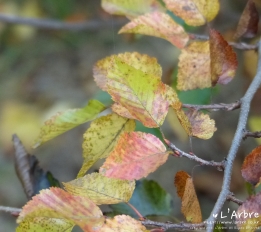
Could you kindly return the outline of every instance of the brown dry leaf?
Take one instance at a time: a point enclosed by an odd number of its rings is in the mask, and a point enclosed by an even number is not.
[[[234,37],[237,38],[243,37],[246,38],[252,38],[256,35],[258,30],[259,14],[256,8],[255,4],[252,0],[248,0],[248,1],[242,14],[239,21],[236,32]]]
[[[214,86],[218,83],[220,84],[224,84],[224,85],[230,82],[233,78],[235,74],[238,65],[237,60],[236,54],[233,50],[233,49],[228,43],[222,36],[220,33],[213,29],[210,29],[210,54],[211,62],[210,60],[212,86]]]
[[[181,210],[184,215],[185,216],[187,221],[194,223],[198,223],[202,222],[202,218],[200,206],[197,197],[194,187],[192,178],[185,172],[183,171],[179,171],[178,173],[177,171],[175,178],[175,182],[174,182],[177,189],[177,193],[181,199],[182,201],[182,206]]]
[[[138,17],[133,20],[124,26],[118,33],[135,33],[148,35],[157,37],[162,38],[167,40],[174,45],[179,48],[184,48],[189,40],[189,36],[184,30],[182,26],[178,24],[167,14],[163,12],[152,12]]]
[[[237,214],[236,221],[239,228],[240,226],[240,232],[254,232],[260,225],[261,227],[261,191],[257,194],[252,196],[241,205],[238,209],[236,213]]]
[[[220,9],[219,2],[218,0],[181,0],[183,1],[177,0],[163,0],[169,10],[174,12],[174,14],[182,18],[188,25],[195,26],[199,26],[205,24],[205,23],[213,20],[216,16]]]
[[[197,41],[192,43],[187,47],[182,50],[180,56],[179,56],[177,88],[183,91],[190,90],[198,88],[206,88],[211,87],[210,59],[209,45],[209,41],[203,42]]]
[[[241,170],[242,175],[245,180],[250,183],[254,185],[255,185],[260,182],[259,181],[261,176],[261,145],[257,147],[251,152],[251,153],[247,155],[243,163]]]

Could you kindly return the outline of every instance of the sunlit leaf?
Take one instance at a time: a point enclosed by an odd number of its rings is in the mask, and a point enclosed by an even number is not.
[[[236,54],[233,50],[233,49],[228,43],[222,36],[221,34],[213,29],[211,29],[209,34],[210,36],[210,56],[211,60],[210,64],[211,68],[211,76],[212,84],[213,86],[217,84],[217,83],[225,85],[231,81],[235,75],[236,70],[238,65],[237,60]]]
[[[52,139],[61,134],[79,125],[91,120],[95,119],[99,113],[105,110],[105,106],[100,102],[96,100],[90,100],[88,104],[88,105],[83,108],[79,109],[72,109],[61,112],[58,113],[44,123],[44,125],[41,129],[40,133],[34,146],[35,147],[36,147],[47,141]]]
[[[177,47],[179,48],[183,48],[187,43],[189,39],[189,38],[188,34],[184,31],[183,27],[175,22],[168,14],[161,12],[154,12],[148,14],[142,15],[134,19],[129,23],[124,26],[119,32],[120,33],[135,33],[148,35],[162,38],[167,40]]]
[[[130,180],[139,179],[147,176],[151,172],[155,171],[159,166],[166,162],[169,152],[166,151],[166,148],[162,142],[158,138],[153,135],[140,132],[131,132],[122,134],[117,144],[112,152],[103,165],[100,169],[100,173],[108,177]]]
[[[70,194],[59,188],[53,188],[53,187],[48,190],[43,190],[24,206],[17,220],[18,224],[24,221],[30,221],[39,220],[35,218],[46,218],[61,219],[65,219],[69,221],[69,223],[75,224],[81,227],[85,231],[91,231],[95,228],[97,229],[102,226],[104,222],[104,218],[101,211],[89,198],[80,196],[74,196]]]
[[[219,1],[217,0],[182,0],[184,1],[176,0],[163,0],[165,3],[168,9],[170,10],[176,15],[182,18],[188,25],[195,26],[199,26],[211,21],[215,18],[219,11],[220,6],[219,5]]]
[[[119,215],[117,216],[116,216],[112,219],[106,219],[106,221],[104,225],[99,231],[100,232],[148,232],[150,231],[146,229],[146,227],[141,224],[141,222],[134,219],[129,216],[125,215]]]
[[[210,64],[210,60],[209,41],[201,42],[203,41],[196,41],[198,42],[193,42],[187,47],[181,50],[181,53],[179,57],[178,72],[177,79],[178,77],[177,84],[177,88],[184,91],[199,88],[206,88],[211,87],[211,79]]]
[[[258,183],[259,183],[261,176],[261,146],[258,146],[250,153],[247,155],[243,163],[241,170],[242,175],[245,180],[254,185],[255,185]]]
[[[85,196],[92,200],[96,204],[116,204],[120,202],[128,202],[131,197],[135,187],[135,181],[131,181],[115,179],[109,178],[104,176],[99,173],[93,173],[80,178],[79,178],[63,184],[68,192],[74,195]]]
[[[16,227],[16,232],[63,232],[71,232],[74,226],[74,223],[72,223],[68,220],[62,219],[53,218],[37,217],[38,218],[29,219],[21,222],[17,228]]]
[[[99,61],[94,68],[94,77],[99,87],[108,91],[114,101],[118,103],[128,110],[129,113],[136,119],[142,122],[147,127],[159,127],[163,122],[166,116],[170,102],[169,96],[170,94],[170,88],[161,82],[160,78],[161,72],[161,68],[157,62],[157,60],[146,55],[142,55],[135,52],[133,53],[127,53],[111,56]]]
[[[186,217],[187,221],[194,223],[198,223],[202,222],[201,210],[200,207],[194,187],[192,178],[185,172],[184,171],[180,171],[176,173],[175,180],[175,185],[177,189],[178,196],[181,198],[182,202],[182,206],[181,210],[185,217]]]
[[[150,12],[163,10],[163,8],[160,3],[156,0],[145,0],[147,1],[133,0],[129,1],[129,0],[126,1],[122,0],[102,0],[101,7],[107,12],[111,14],[122,15],[126,15],[126,16],[131,18]]]
[[[246,38],[250,38],[254,37],[257,33],[258,30],[259,14],[256,8],[255,4],[252,0],[248,0],[248,1],[242,14],[239,21],[235,35],[235,38],[239,38],[242,37]]]
[[[106,158],[112,150],[117,142],[119,137],[123,132],[127,132],[134,131],[135,127],[135,121],[117,115],[117,114],[113,113],[99,118],[95,120],[91,123],[90,128],[86,131],[84,135],[83,148],[83,153],[84,161],[81,169],[77,177],[83,176],[90,167],[99,159]]]
[[[256,231],[259,226],[261,226],[261,193],[260,191],[257,195],[253,195],[241,205],[238,209],[236,213],[237,214],[236,221],[236,225],[241,228],[243,228],[239,231],[244,232],[252,232]]]
[[[156,181],[144,179],[136,182],[136,186],[133,194],[129,202],[132,205],[144,216],[153,215],[170,215],[173,208],[172,203],[172,199],[171,195],[166,192]],[[110,206],[116,214],[127,214],[133,217],[137,216],[133,210],[127,205],[123,203],[118,204]]]

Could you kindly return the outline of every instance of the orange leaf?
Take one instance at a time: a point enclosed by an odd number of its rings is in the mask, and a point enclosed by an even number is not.
[[[245,228],[240,230],[240,231],[244,232],[242,231],[254,232],[260,225],[261,227],[261,193],[260,191],[257,195],[253,195],[240,206],[237,211],[235,216],[238,227]]]
[[[119,139],[117,144],[103,165],[100,169],[100,173],[108,177],[129,180],[139,179],[147,176],[151,172],[155,171],[159,166],[166,162],[169,153],[164,145],[158,138],[153,135],[140,132],[132,132],[128,133],[123,133]]]
[[[90,200],[87,197],[75,196],[72,195],[59,188],[51,188],[47,190],[43,190],[24,206],[17,220],[18,224],[19,223],[25,220],[41,217],[47,218],[66,219],[71,222],[81,227],[85,231],[93,231],[98,228],[102,226],[104,222],[104,218],[100,209]]]
[[[129,216],[125,215],[119,215],[117,216],[116,216],[112,219],[106,219],[106,223],[104,225],[99,231],[100,232],[142,232],[148,232],[150,231],[146,229],[146,227],[141,224],[142,223],[134,219]]]
[[[201,211],[200,207],[194,187],[192,179],[186,172],[182,171],[178,172],[177,171],[175,178],[175,182],[174,182],[177,189],[177,192],[182,201],[182,206],[181,210],[185,217],[186,217],[187,221],[194,223],[198,223],[202,221]]]
[[[172,11],[178,16],[182,18],[188,25],[195,26],[199,26],[204,24],[214,19],[219,11],[220,6],[219,5],[219,1],[217,0],[181,0],[183,1],[177,0],[163,0],[165,3],[168,9]]]
[[[242,14],[239,21],[235,35],[235,38],[239,38],[242,37],[246,38],[250,38],[254,37],[257,33],[258,27],[259,18],[259,14],[256,8],[255,4],[252,0],[248,0],[248,1]]]
[[[168,14],[161,12],[152,12],[154,13],[150,13],[143,15],[142,15],[136,18],[126,25],[118,32],[121,33],[135,33],[148,35],[162,38],[167,40],[177,47],[179,48],[183,48],[187,43],[189,39],[189,37],[181,25],[177,24]]]
[[[209,45],[209,41],[204,42],[198,41],[197,42],[193,42],[187,47],[181,50],[181,53],[179,57],[178,71],[178,75],[177,88],[184,91],[199,88],[206,88],[211,87],[210,59]]]
[[[210,33],[210,44],[211,72],[211,76],[212,84],[213,86],[217,84],[218,83],[222,84],[226,84],[230,82],[233,78],[235,74],[237,66],[238,65],[236,55],[232,48],[222,36],[221,34],[213,29],[211,29],[209,35]]]
[[[254,185],[255,185],[258,183],[259,183],[261,175],[261,145],[257,147],[256,147],[251,153],[247,155],[243,163],[241,170],[242,175],[245,180]]]

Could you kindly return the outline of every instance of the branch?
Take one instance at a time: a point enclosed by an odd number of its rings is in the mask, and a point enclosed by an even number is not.
[[[219,104],[203,105],[198,105],[186,104],[182,104],[182,107],[191,109],[200,110],[206,109],[210,110],[215,111],[221,110],[230,111],[240,108],[241,102],[242,101],[236,101],[236,102],[228,104],[221,103]]]
[[[243,203],[244,202],[240,200],[235,197],[233,193],[231,193],[227,196],[227,200],[230,201],[231,201],[239,205],[242,205]]]
[[[261,131],[251,132],[247,130],[244,132],[243,139],[244,140],[248,138],[246,137],[250,137],[259,138],[261,137]]]
[[[256,50],[258,47],[258,43],[253,45],[251,44],[241,43],[243,42],[239,43],[233,42],[228,42],[229,44],[230,45],[237,49],[244,50]],[[194,34],[190,33],[189,35],[190,39],[195,40],[209,40],[209,36],[203,35]]]
[[[64,22],[56,20],[46,19],[42,19],[32,18],[22,17],[6,14],[1,14],[0,12],[0,22],[3,22],[11,24],[21,24],[35,27],[43,29],[56,30],[63,30],[76,31],[91,30],[95,30],[103,28],[106,28],[111,26],[111,22],[109,21],[98,21],[90,20],[81,22],[73,23]],[[126,22],[121,20],[121,21],[118,20],[113,22],[115,26],[120,26],[122,25]]]
[[[193,160],[199,163],[201,164],[199,165],[206,165],[216,167],[218,170],[223,171],[225,166],[225,161],[219,162],[211,161],[207,161],[196,156],[197,155],[187,153],[179,149],[172,143],[166,139],[164,139],[166,143],[169,147],[174,153],[176,155],[180,157],[186,157],[191,160]]]
[[[243,138],[245,128],[247,121],[250,108],[250,104],[254,95],[258,89],[261,83],[261,39],[259,42],[259,47],[258,52],[259,50],[258,69],[256,75],[253,80],[246,92],[244,96],[241,100],[241,108],[237,128],[236,132],[234,137],[227,157],[227,161],[225,165],[224,177],[223,180],[222,189],[215,205],[208,220],[212,224],[208,224],[207,231],[212,232],[214,227],[213,221],[216,221],[216,219],[213,215],[219,214],[222,208],[225,201],[230,193],[229,189],[230,189],[231,176],[233,167],[233,163],[237,153],[239,147]]]

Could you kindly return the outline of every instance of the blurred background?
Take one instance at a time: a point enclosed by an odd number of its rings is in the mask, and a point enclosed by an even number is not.
[[[92,72],[93,65],[100,59],[113,54],[129,51],[135,51],[156,57],[163,69],[163,82],[175,87],[179,50],[168,42],[158,38],[128,34],[117,35],[117,31],[128,21],[124,17],[112,16],[102,10],[100,1],[92,0],[54,0],[0,0],[0,14],[9,14],[23,17],[46,18],[68,22],[78,22],[87,21],[91,26],[79,31],[42,29],[23,25],[0,23],[0,201],[0,205],[21,208],[27,201],[23,189],[15,173],[13,161],[14,152],[11,138],[14,133],[18,135],[29,153],[36,155],[42,168],[49,171],[61,182],[69,181],[75,178],[81,166],[82,158],[82,136],[89,124],[80,126],[44,144],[35,150],[31,148],[44,121],[57,112],[65,109],[82,107],[86,105],[89,99],[97,99],[108,105],[111,101],[109,96],[98,89],[93,79]],[[221,189],[223,173],[212,168],[201,166],[185,158],[169,157],[168,161],[154,173],[147,177],[156,181],[173,196],[173,217],[184,220],[180,210],[180,200],[176,194],[176,190],[173,183],[176,171],[185,170],[193,177],[195,186],[202,209],[203,219],[207,218]],[[210,140],[204,141],[192,138],[192,146],[189,139],[179,124],[173,112],[169,113],[163,127],[166,137],[180,148],[188,152],[192,150],[199,157],[209,160],[222,161],[227,155],[236,128],[239,110],[229,112],[219,111],[210,113],[211,118],[215,120],[218,129]],[[257,55],[255,51],[244,52],[236,50],[238,56],[239,66],[235,79],[226,86],[194,91],[178,92],[183,103],[201,104],[216,103],[231,103],[241,98],[255,74]],[[221,32],[227,40],[232,41],[235,30],[246,1],[242,0],[220,0],[221,8],[219,15],[210,25]],[[249,138],[241,145],[234,167],[231,188],[238,198],[243,199],[248,196],[240,170],[243,159],[260,141]],[[261,94],[259,90],[253,102],[250,115],[249,126],[253,131],[261,130]],[[0,212],[0,232],[14,231],[16,226],[15,217]],[[185,27],[193,33],[207,34],[207,26],[197,28]],[[90,172],[98,169],[102,162],[98,162]],[[233,209],[237,207],[234,203],[229,203],[229,207]],[[136,130],[144,130],[140,124]],[[253,43],[258,40],[254,39],[246,41]],[[157,135],[157,131],[149,131]]]

